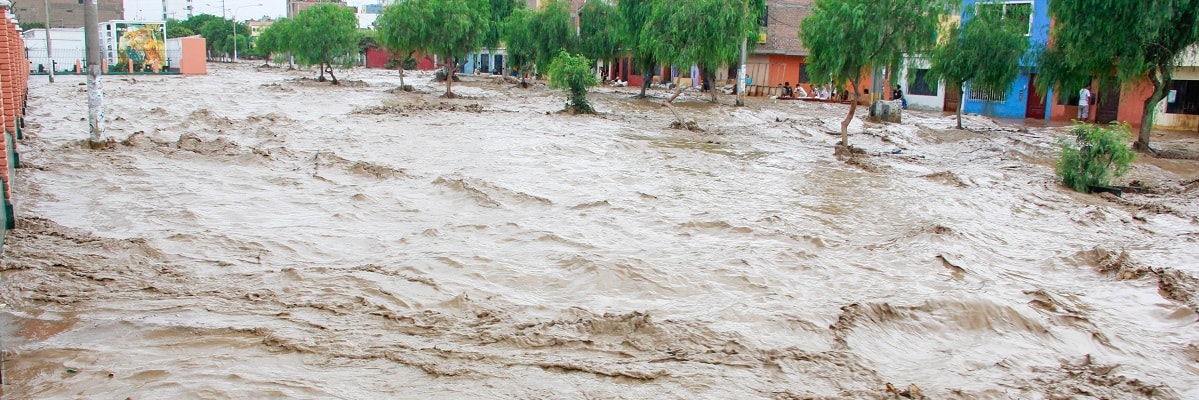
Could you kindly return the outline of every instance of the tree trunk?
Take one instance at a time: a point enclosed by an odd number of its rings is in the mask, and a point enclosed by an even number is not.
[[[450,98],[455,97],[451,90],[452,88],[452,83],[456,70],[456,63],[454,62],[452,57],[446,57],[445,67],[446,69],[446,91],[443,97]]]
[[[718,97],[715,79],[715,73],[711,71],[705,71],[703,74],[707,81],[711,95],[711,101],[714,103],[719,104]]]
[[[324,64],[327,66],[329,74],[332,80],[332,84],[334,85],[338,85],[339,84],[337,78],[335,77],[333,68],[331,64],[329,63]]]
[[[324,74],[325,73],[324,64],[322,63],[319,68],[320,70],[320,74],[318,80],[320,82],[325,82],[326,80]]]
[[[647,90],[651,83],[652,76],[648,70],[649,67],[647,67],[645,72],[643,72],[643,82],[641,86],[641,89],[639,97],[643,98],[646,97]]]
[[[962,112],[964,108],[965,100],[964,102],[965,97],[964,82],[960,82],[958,86],[960,91],[959,96],[959,103],[956,108],[957,124],[957,129],[964,130],[962,123]]]
[[[1152,94],[1146,101],[1136,144],[1136,148],[1143,151],[1154,153],[1150,145],[1151,133],[1157,104],[1165,97],[1166,88],[1168,83],[1160,73],[1156,70],[1149,73],[1149,79],[1154,87]]]
[[[857,106],[860,100],[860,96],[859,83],[855,80],[850,80],[854,91],[853,94],[853,99],[848,114],[841,124],[841,132],[842,136],[840,145],[844,146],[848,146],[848,127],[854,116],[855,115]]]

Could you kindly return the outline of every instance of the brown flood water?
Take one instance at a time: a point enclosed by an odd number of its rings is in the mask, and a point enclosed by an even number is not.
[[[454,90],[466,99],[444,100],[425,74],[408,80],[430,94],[390,93],[398,83],[394,71],[347,70],[343,88],[295,80],[309,73],[216,64],[207,77],[105,77],[109,134],[121,143],[103,151],[84,150],[86,99],[78,76],[31,82],[30,125],[14,187],[20,221],[7,238],[0,287],[6,398],[886,398],[886,385],[917,388],[929,398],[1199,398],[1198,273],[1199,209],[1196,161],[1137,164],[1130,176],[1152,186],[1153,192],[1116,198],[1074,194],[1053,183],[1052,127],[1021,130],[980,117],[967,117],[975,132],[944,131],[954,120],[939,113],[909,112],[902,126],[854,122],[850,141],[875,154],[848,165],[832,157],[843,106],[753,99],[749,107],[710,106],[701,94],[684,94],[680,110],[708,132],[670,131],[668,110],[630,97],[635,89],[600,89],[592,96],[600,116],[558,115],[565,97],[543,88],[515,89],[473,76]]]

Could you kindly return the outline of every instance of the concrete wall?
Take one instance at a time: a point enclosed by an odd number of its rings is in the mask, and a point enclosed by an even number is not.
[[[911,86],[914,78],[910,77],[908,74],[909,67],[919,69],[925,69],[929,68],[930,64],[927,60],[921,59],[909,58],[906,66],[899,71],[899,81],[904,88],[905,96],[908,102],[908,107],[911,109],[939,111],[943,109],[945,98],[945,89],[946,85],[942,82],[938,82],[936,93],[932,95],[917,95],[911,93]]]
[[[186,75],[202,75],[206,74],[206,64],[207,60],[206,45],[206,39],[198,36],[172,39],[180,42],[181,55],[178,68],[180,73]]]
[[[1156,126],[1160,127],[1185,130],[1194,130],[1199,131],[1199,115],[1173,114],[1165,113],[1167,102],[1163,101],[1157,105],[1155,117]],[[1175,68],[1173,80],[1186,80],[1199,81],[1199,67],[1192,66]]]

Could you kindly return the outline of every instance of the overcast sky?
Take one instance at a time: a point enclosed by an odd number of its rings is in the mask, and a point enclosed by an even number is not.
[[[286,15],[286,0],[224,0],[222,5],[222,0],[192,0],[193,11],[196,15],[205,13],[222,16],[222,7],[226,10],[225,15],[231,18],[235,16],[237,20],[241,21],[260,18],[264,16],[277,17],[282,17]],[[163,0],[124,0],[125,19],[134,20],[158,20],[162,18],[163,10]],[[167,8],[167,14],[168,18],[187,19],[186,0],[166,0]],[[347,4],[358,6],[366,4],[378,4],[379,0],[348,0]]]

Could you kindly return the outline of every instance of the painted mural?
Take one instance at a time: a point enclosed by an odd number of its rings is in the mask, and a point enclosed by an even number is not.
[[[118,63],[126,68],[131,65],[134,71],[141,72],[160,72],[166,63],[165,25],[157,23],[120,22],[115,25],[118,42]]]

